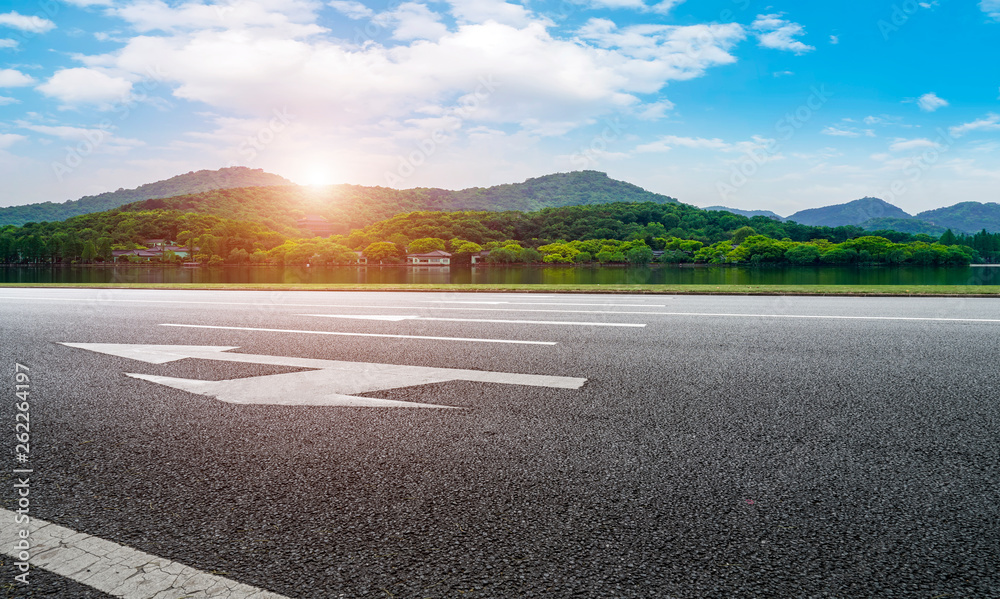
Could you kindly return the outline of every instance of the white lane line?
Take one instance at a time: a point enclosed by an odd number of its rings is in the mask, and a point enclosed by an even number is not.
[[[643,328],[647,324],[623,323],[589,322],[556,321],[520,320],[490,319],[442,318],[432,317],[426,317],[411,315],[372,315],[330,314],[303,314],[300,316],[308,316],[330,318],[355,319],[397,322],[410,320],[431,321],[466,322],[517,324],[555,325],[578,326],[599,326]]]
[[[226,326],[166,323],[162,323],[158,326],[227,330],[305,334],[390,338],[449,341],[495,343],[511,344],[548,345],[557,345],[557,342],[477,338],[444,337],[388,334],[339,332],[327,331],[305,330]]]
[[[0,538],[3,552],[14,561],[20,561],[19,531],[28,530],[29,564],[124,599],[195,599],[221,598],[226,599],[289,599],[284,596],[252,586],[240,583],[110,541],[82,533],[33,517],[26,524],[18,523],[16,512],[0,509]]]
[[[532,302],[510,301],[456,300],[419,300],[423,303],[467,304],[486,305],[527,305],[550,306],[589,306],[612,307],[641,307],[664,308],[668,305],[660,304],[628,303],[591,303],[569,302]]]
[[[903,317],[881,316],[858,316],[836,315],[803,315],[769,314],[727,313],[687,313],[683,312],[671,313],[661,313],[645,312],[644,314],[668,316],[715,317],[742,317],[765,318],[812,319],[870,320],[903,321],[963,322],[992,323],[1000,323],[1000,319],[949,318],[927,317]]]
[[[218,305],[232,307],[236,306],[293,307],[308,307],[312,308],[319,307],[324,308],[341,307],[335,304],[310,304],[263,302],[230,302],[187,300],[156,300],[101,298],[71,298],[37,297],[26,296],[22,297],[12,296],[0,296],[0,300],[37,300],[64,301],[82,303],[100,303],[105,302],[128,303],[148,303],[194,305]]]

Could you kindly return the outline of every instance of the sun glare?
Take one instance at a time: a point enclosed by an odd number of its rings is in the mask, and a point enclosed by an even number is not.
[[[305,172],[301,178],[303,185],[312,186],[321,186],[330,185],[335,182],[333,173],[323,168],[315,168]]]

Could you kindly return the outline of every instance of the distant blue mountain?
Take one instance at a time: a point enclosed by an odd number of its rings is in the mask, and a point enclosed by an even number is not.
[[[956,204],[952,206],[918,213],[917,217],[940,227],[949,228],[956,232],[975,233],[985,229],[991,232],[1000,232],[1000,204],[969,201]]]
[[[859,225],[873,219],[889,218],[896,219],[908,219],[913,217],[901,209],[881,199],[870,197],[866,197],[849,203],[804,210],[789,216],[787,220],[811,226],[823,226],[834,227],[850,225]]]

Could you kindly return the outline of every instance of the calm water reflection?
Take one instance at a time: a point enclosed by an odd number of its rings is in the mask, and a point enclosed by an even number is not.
[[[500,267],[338,267],[334,268],[270,267],[240,267],[206,268],[120,266],[116,267],[0,267],[0,282],[44,283],[49,282],[82,283],[378,283],[398,284],[433,283],[581,284],[585,285],[658,284],[757,285],[803,284],[808,285],[993,285],[1000,284],[1000,268],[979,266],[942,268],[938,267],[791,267],[787,268],[697,267],[540,267],[522,266]]]

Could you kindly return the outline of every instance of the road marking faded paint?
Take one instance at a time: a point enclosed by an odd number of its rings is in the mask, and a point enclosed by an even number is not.
[[[674,313],[645,313],[654,315],[673,316],[716,317],[745,317],[768,318],[813,319],[871,320],[902,321],[960,322],[1000,323],[1000,319],[947,318],[931,317],[908,317],[874,316],[826,315],[803,315],[769,314],[723,313],[695,313],[678,312]]]
[[[662,308],[668,306],[661,304],[627,303],[591,303],[569,302],[532,302],[510,301],[457,300],[419,300],[423,303],[470,304],[493,305],[528,305],[551,306],[590,306],[613,307],[641,307]]]
[[[20,530],[28,530],[29,562],[33,567],[41,568],[114,596],[126,599],[207,599],[211,598],[234,599],[289,599],[284,596],[245,584],[240,583],[110,541],[82,533],[33,517],[26,523],[17,523],[15,512],[0,509],[0,542],[3,552],[14,560],[20,560],[19,535]]]
[[[559,344],[556,342],[518,340],[475,338],[445,337],[409,335],[341,332],[291,329],[277,329],[250,327],[166,323],[162,323],[158,326],[227,330],[305,334],[346,336],[410,339],[447,341],[512,344],[545,345],[550,346]]]
[[[157,364],[163,364],[188,358],[232,362],[308,368],[308,371],[217,381],[176,378],[156,375],[125,373],[131,377],[237,404],[303,405],[322,406],[361,407],[451,408],[439,405],[361,397],[356,394],[441,382],[468,381],[567,389],[580,389],[587,379],[581,378],[372,363],[235,353],[228,352],[237,348],[229,346],[197,346],[61,343],[65,346]]]
[[[410,320],[431,321],[465,322],[519,324],[557,325],[576,326],[594,326],[627,327],[641,328],[647,326],[646,324],[623,323],[557,321],[517,320],[448,318],[428,317],[409,315],[368,315],[358,314],[354,315],[348,314],[304,314],[302,316],[333,318],[371,320],[397,322]]]

